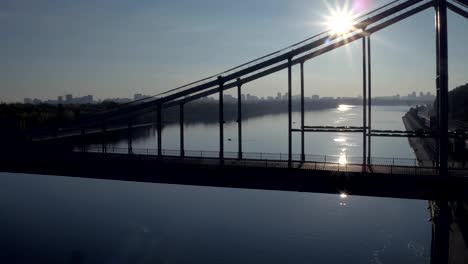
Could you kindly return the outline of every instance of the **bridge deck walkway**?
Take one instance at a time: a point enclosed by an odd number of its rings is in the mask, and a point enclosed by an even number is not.
[[[409,175],[413,176],[417,175],[438,176],[438,169],[434,167],[424,166],[387,165],[371,164],[364,166],[361,164],[342,164],[338,162],[302,161],[292,161],[290,165],[287,160],[251,159],[224,158],[224,166],[249,167],[280,168],[289,168],[316,171],[343,172],[375,174],[392,175]],[[150,160],[158,160],[164,162],[178,164],[194,164],[204,166],[220,166],[221,162],[217,157],[194,157],[188,156],[184,157],[176,156],[164,155],[160,157],[154,154],[135,154],[113,153],[104,154],[109,158],[126,158]],[[452,168],[449,175],[463,177],[468,176],[468,169],[460,169]],[[86,154],[104,155],[101,152],[91,151]]]

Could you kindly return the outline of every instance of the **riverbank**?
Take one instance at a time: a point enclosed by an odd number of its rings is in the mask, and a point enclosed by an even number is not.
[[[468,239],[468,205],[467,200],[457,196],[457,200],[445,201],[429,200],[430,219],[432,222],[433,243],[435,243],[440,252],[432,252],[431,258],[436,259],[441,257],[449,260],[448,263],[458,264],[465,263],[468,258],[467,243]],[[434,139],[424,138],[408,138],[409,143],[414,151],[420,166],[431,166],[435,165],[432,160],[436,160],[436,151],[432,148],[435,144]],[[410,110],[402,118],[406,130],[416,130],[421,129],[428,130],[428,128],[419,122],[416,114]],[[443,214],[439,205],[442,205],[444,212]],[[439,253],[445,251],[447,255]]]
[[[417,159],[420,166],[430,167],[435,165],[436,155],[434,149],[435,143],[433,139],[425,138],[409,137],[408,141],[415,154]],[[417,119],[411,111],[408,111],[402,118],[406,131],[428,130],[428,128],[422,125]]]

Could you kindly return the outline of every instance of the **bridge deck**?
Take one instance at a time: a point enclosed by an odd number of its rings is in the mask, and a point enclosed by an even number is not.
[[[227,158],[222,166],[217,158],[181,157],[170,156],[114,154],[68,152],[56,152],[51,150],[45,153],[40,149],[25,152],[11,153],[2,157],[0,161],[0,171],[66,176],[103,179],[205,186],[274,190],[329,193],[336,194],[344,191],[352,195],[422,199],[445,199],[449,197],[468,197],[468,177],[460,177],[465,175],[464,171],[458,170],[450,176],[442,176],[434,175],[435,168],[373,165],[366,167],[364,173],[361,165],[342,164],[319,162],[292,162],[290,169],[287,161],[271,160],[240,160]]]
[[[335,172],[343,172],[364,173],[394,175],[428,175],[435,176],[439,174],[438,169],[432,166],[427,166],[432,162],[414,159],[392,158],[371,158],[372,161],[376,160],[376,162],[362,166],[362,158],[358,157],[346,157],[347,162],[339,162],[339,156],[323,155],[307,155],[305,161],[299,161],[299,154],[294,155],[295,159],[290,164],[286,159],[288,154],[276,153],[253,153],[243,152],[243,159],[237,159],[237,152],[225,152],[224,165],[231,166],[254,167],[279,168],[291,168],[305,170],[315,170]],[[217,166],[221,164],[216,151],[186,151],[187,154],[181,158],[179,150],[162,150],[163,155],[158,158],[157,150],[151,149],[134,149],[130,156],[135,159],[158,160],[174,163],[181,163],[205,165]],[[451,176],[464,176],[468,175],[468,168],[466,168],[460,163],[453,163],[454,167],[449,170]],[[128,148],[108,148],[106,154],[111,156],[115,155],[128,155]],[[102,148],[86,148],[86,153],[102,154]],[[403,164],[415,164],[413,165],[401,165]]]

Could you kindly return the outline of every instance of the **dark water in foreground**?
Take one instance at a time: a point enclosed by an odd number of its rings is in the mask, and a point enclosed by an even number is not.
[[[376,263],[429,263],[431,235],[426,201],[349,196],[344,199],[337,195],[184,186],[110,181],[48,176],[0,173],[0,263]],[[286,146],[285,115],[262,117],[245,122],[245,151],[285,152]],[[308,136],[306,147],[309,154],[318,154],[360,156],[362,142],[361,135],[336,133]],[[308,125],[355,125],[360,119],[360,109],[351,107],[307,113]],[[187,149],[216,150],[217,134],[216,125],[187,125]],[[414,154],[405,139],[386,140],[374,139],[373,154],[379,156],[413,158]],[[407,107],[375,107],[375,128],[402,129],[401,117],[406,111]],[[165,148],[177,148],[178,126],[167,126],[163,132]],[[233,141],[226,144],[227,151],[236,151],[235,124],[228,123],[226,127],[226,137],[232,137]],[[153,132],[146,137],[135,139],[135,147],[154,148],[155,141]],[[125,141],[114,143],[125,147]],[[299,150],[296,137],[294,149]]]
[[[349,196],[343,199],[336,195],[183,186],[83,179],[51,176],[26,175],[2,173],[0,192],[0,263],[70,263],[73,258],[88,263],[344,263],[428,263],[430,244],[430,227],[425,201]]]

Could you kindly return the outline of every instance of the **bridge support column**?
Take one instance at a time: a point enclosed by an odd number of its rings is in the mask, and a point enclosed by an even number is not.
[[[180,133],[180,156],[183,157],[185,156],[184,145],[184,104],[182,103],[181,102],[179,111]]]
[[[218,76],[219,88],[220,89],[219,96],[219,135],[220,133],[219,140],[219,155],[220,165],[224,165],[224,113],[223,109],[224,105],[223,100],[223,93],[224,85],[223,80],[221,76]]]
[[[132,119],[129,119],[128,122],[127,138],[128,140],[128,153],[129,155],[133,154],[132,143]]]
[[[305,154],[304,135],[304,62],[301,62],[300,67],[301,88],[301,159],[304,163],[305,159]]]
[[[435,81],[436,85],[436,99],[435,110],[437,123],[436,125],[437,129],[437,133],[440,129],[439,128],[439,104],[440,96],[439,75],[439,71],[440,73],[439,66],[439,32],[438,27],[439,15],[438,11],[437,6],[434,6],[435,10],[435,33],[436,55],[436,77]],[[438,170],[439,167],[439,153],[440,145],[439,147],[440,142],[439,137],[440,136],[438,133],[436,140],[436,152],[432,159],[437,161],[435,165]]]
[[[366,77],[367,79],[366,72],[366,41],[365,37],[363,38],[362,39],[362,50],[363,82],[363,171],[367,171],[367,159],[366,155],[367,151],[366,146],[366,136],[367,124],[366,126],[367,114],[366,110],[367,106],[367,98],[366,91],[367,93],[366,82]]]
[[[449,255],[450,231],[450,227],[453,220],[448,202],[448,201],[439,200],[437,201],[430,201],[430,208],[432,208],[431,217],[433,223],[432,226],[432,232],[431,255],[431,264],[449,263]]]
[[[242,100],[241,87],[242,85],[241,80],[239,77],[237,80],[237,112],[238,132],[238,159],[242,159]]]
[[[439,134],[438,142],[439,148],[438,158],[439,162],[439,174],[446,176],[448,175],[448,104],[448,58],[447,23],[447,4],[446,0],[436,0],[436,23],[437,50],[436,54],[437,56],[438,72],[437,81],[438,85],[437,89],[438,93],[438,112]]]
[[[291,62],[292,58],[288,58],[288,167],[290,168],[292,164],[292,114],[292,64]]]
[[[370,36],[371,35],[367,36],[367,40],[368,64],[368,116],[368,133],[367,137],[368,143],[367,160],[367,164],[370,165],[371,163],[371,119],[372,107],[371,109],[372,104],[371,100],[372,100],[371,92],[372,88],[371,83],[371,41]]]
[[[161,158],[162,156],[162,105],[160,102],[157,106],[157,147],[158,157]]]

